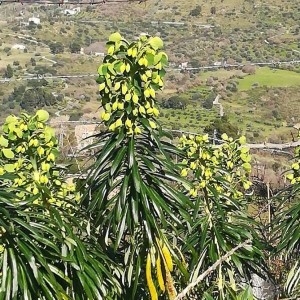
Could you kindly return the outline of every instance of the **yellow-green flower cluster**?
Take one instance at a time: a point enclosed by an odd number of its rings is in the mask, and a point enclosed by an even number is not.
[[[36,195],[37,197],[34,203],[53,204],[60,206],[66,204],[65,200],[76,198],[74,185],[65,183],[61,178],[60,172],[55,168],[55,161],[58,154],[58,147],[57,140],[52,129],[45,124],[49,116],[46,111],[40,110],[33,118],[24,113],[20,118],[15,116],[9,116],[3,126],[3,130],[4,134],[0,136],[0,176],[8,173],[13,175],[13,179],[3,179],[3,184],[7,187],[13,189],[20,188],[16,195],[16,200],[21,200],[25,198],[29,195]]]
[[[291,166],[291,170],[290,171],[286,176],[287,179],[291,181],[289,182],[293,185],[298,183],[299,185],[300,181],[300,147],[297,147],[295,150],[295,156],[294,161]],[[300,138],[300,135],[299,136]]]
[[[181,175],[185,177],[190,176],[194,185],[189,191],[190,196],[195,197],[201,193],[205,187],[209,186],[213,187],[218,193],[237,198],[243,195],[238,189],[240,185],[246,190],[250,188],[251,183],[248,179],[251,170],[249,148],[245,144],[245,137],[241,137],[240,139],[235,141],[224,134],[222,137],[224,143],[220,145],[212,145],[209,141],[208,135],[199,136],[191,135],[187,136],[183,135],[180,139],[179,147],[186,151],[186,158],[182,163]]]
[[[118,32],[110,36],[108,44],[108,54],[104,59],[103,63],[98,70],[99,76],[98,80],[102,106],[103,110],[101,114],[101,118],[110,131],[119,131],[123,130],[128,134],[140,134],[145,127],[149,129],[155,129],[157,126],[156,118],[159,114],[159,110],[156,101],[156,91],[163,87],[164,66],[167,62],[167,55],[163,52],[158,50],[163,46],[161,38],[142,36],[138,41],[131,44],[124,40]]]

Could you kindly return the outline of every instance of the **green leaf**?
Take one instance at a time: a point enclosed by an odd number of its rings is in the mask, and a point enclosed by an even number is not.
[[[18,121],[18,118],[17,117],[13,115],[10,115],[6,118],[5,123],[7,124],[14,123]]]
[[[154,63],[153,64],[155,65],[161,61],[162,57],[162,53],[161,52],[157,53],[154,57]]]
[[[106,64],[102,64],[98,69],[98,74],[101,76],[106,76],[107,72],[107,65]]]
[[[7,158],[10,159],[14,158],[14,153],[11,149],[7,148],[5,148],[3,149],[2,150],[3,155]]]
[[[124,147],[120,150],[121,149],[116,150],[118,154],[117,155],[113,161],[110,172],[111,176],[114,176],[117,169],[120,169],[122,165],[121,163],[125,156],[127,150],[126,147]]]
[[[166,53],[164,52],[161,53],[162,57],[161,55],[161,60],[160,60],[163,66],[167,65],[168,61],[168,57]],[[163,72],[160,72],[160,76],[162,77],[164,76]]]
[[[49,118],[49,113],[45,110],[39,110],[36,112],[37,120],[41,122],[46,122]]]
[[[154,55],[151,53],[146,53],[146,55],[145,56],[148,62],[148,65],[153,65],[154,63]]]
[[[154,37],[150,38],[148,42],[153,49],[157,50],[163,48],[163,40],[162,42],[161,38],[157,37]]]
[[[132,167],[133,177],[134,185],[137,192],[139,193],[140,191],[141,180],[136,161],[135,160]]]
[[[0,138],[0,146],[3,147],[8,147],[8,141],[5,137],[4,139],[4,136],[1,135]]]
[[[120,42],[122,38],[122,37],[119,32],[116,32],[112,34],[109,36],[109,41],[114,42]]]
[[[44,132],[45,142],[48,143],[55,135],[55,130],[52,128],[48,126],[46,126],[44,130]]]
[[[129,169],[131,169],[135,160],[134,155],[135,157],[134,152],[134,140],[132,137],[129,142],[128,149],[128,165]]]

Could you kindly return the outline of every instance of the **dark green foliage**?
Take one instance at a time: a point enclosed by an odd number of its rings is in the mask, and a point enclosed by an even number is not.
[[[179,96],[175,95],[176,96],[172,96],[167,100],[162,101],[161,106],[164,108],[183,109],[185,109],[187,104],[187,100]]]
[[[9,64],[8,63],[5,73],[5,77],[8,78],[12,78],[14,74],[14,72],[12,66]]]
[[[81,49],[81,46],[79,42],[75,41],[71,42],[69,47],[72,54],[73,53],[79,53]]]
[[[209,93],[206,97],[203,103],[202,104],[203,108],[207,109],[209,109],[207,110],[212,109],[213,105],[213,101],[214,101],[217,95],[213,92],[213,91]]]
[[[216,138],[221,139],[221,135],[224,133],[227,133],[229,137],[230,136],[234,138],[236,138],[240,135],[239,131],[238,127],[237,127],[231,123],[227,116],[222,116],[224,117],[219,117],[212,121],[210,125],[205,128],[205,132],[212,136],[214,135],[214,131],[216,130]]]
[[[58,42],[51,42],[49,45],[51,53],[56,54],[65,52],[64,51],[64,47],[62,43]]]
[[[56,102],[56,98],[52,93],[52,92],[47,90],[43,88],[34,88],[30,89],[27,89],[23,95],[20,104],[21,107],[29,112],[31,112],[37,108],[41,108],[45,106],[50,106],[55,104]]]
[[[195,8],[190,11],[189,15],[192,16],[196,17],[200,15],[201,13],[202,8],[201,7],[200,5],[197,5]]]
[[[0,281],[1,288],[0,299],[23,299],[23,297],[34,300],[40,297],[44,299],[64,299],[72,291],[76,295],[76,299],[98,299],[105,293],[109,293],[106,299],[110,299],[116,289],[112,287],[111,283],[117,288],[118,284],[113,280],[108,265],[113,265],[102,253],[94,238],[89,238],[86,232],[80,223],[80,212],[74,210],[76,217],[72,217],[71,210],[67,212],[59,211],[54,208],[47,208],[32,203],[36,197],[29,198],[18,203],[14,192],[3,188],[3,182],[4,178],[0,178],[0,244],[5,246],[5,250],[1,250],[0,261],[1,276]],[[73,227],[77,228],[75,234]]]

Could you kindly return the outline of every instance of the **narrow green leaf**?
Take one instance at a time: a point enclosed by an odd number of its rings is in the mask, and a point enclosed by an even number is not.
[[[123,160],[125,156],[127,150],[126,147],[122,147],[124,148],[117,150],[118,152],[116,153],[118,153],[114,160],[113,161],[110,172],[110,175],[113,176],[115,175],[116,170],[120,168],[121,167],[121,163]]]

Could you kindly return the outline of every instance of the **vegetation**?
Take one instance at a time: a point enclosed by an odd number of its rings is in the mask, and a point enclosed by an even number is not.
[[[299,297],[299,264],[297,254],[300,239],[299,230],[299,179],[300,149],[296,150],[295,160],[286,178],[292,183],[287,189],[279,192],[274,199],[277,219],[268,227],[249,211],[249,205],[255,203],[256,194],[251,191],[253,184],[249,178],[251,170],[251,159],[244,135],[234,140],[225,133],[221,135],[222,145],[212,145],[207,135],[182,135],[177,146],[169,141],[172,137],[162,127],[157,118],[160,112],[156,94],[164,85],[165,68],[168,58],[166,53],[162,51],[163,43],[160,38],[143,35],[135,42],[130,43],[118,33],[113,33],[107,43],[107,54],[98,70],[98,80],[104,129],[95,135],[95,142],[86,148],[95,151],[95,159],[86,171],[87,178],[75,186],[66,182],[63,176],[64,170],[55,163],[58,153],[57,141],[51,128],[46,123],[50,114],[39,109],[33,117],[23,113],[19,117],[11,115],[6,119],[0,139],[0,299],[19,299],[25,295],[28,299],[173,299],[181,299],[188,293],[189,299],[253,299],[251,278],[254,274],[272,279],[279,286],[281,295]],[[283,272],[291,272],[280,279],[273,277],[271,261],[282,254],[290,264]]]
[[[84,113],[82,119],[92,119],[91,112],[98,104],[94,80],[90,77],[62,79],[48,79],[52,75],[94,74],[99,57],[104,51],[105,38],[114,27],[130,40],[138,34],[137,27],[150,34],[158,34],[166,41],[165,46],[169,56],[168,74],[166,78],[166,89],[158,95],[158,99],[166,100],[178,94],[187,101],[187,110],[162,109],[161,120],[166,127],[201,133],[217,115],[215,106],[209,101],[203,103],[202,99],[190,99],[191,90],[207,88],[211,88],[213,93],[221,95],[220,101],[224,107],[225,114],[233,125],[238,126],[251,142],[262,142],[269,138],[275,142],[289,141],[291,129],[281,124],[295,125],[299,122],[296,116],[281,112],[289,107],[294,108],[294,94],[299,92],[298,75],[300,63],[293,63],[299,60],[299,2],[294,0],[275,1],[267,0],[262,5],[247,1],[240,0],[220,1],[216,3],[191,1],[184,3],[177,3],[167,0],[157,3],[152,0],[147,0],[147,9],[142,5],[123,4],[120,11],[118,4],[110,3],[104,10],[98,5],[84,5],[78,14],[66,16],[62,13],[66,6],[61,5],[37,6],[35,10],[31,4],[18,5],[18,9],[14,10],[12,5],[3,3],[4,9],[0,12],[2,20],[8,24],[1,29],[5,40],[1,40],[0,51],[0,75],[5,77],[7,66],[11,65],[11,80],[0,85],[3,98],[0,115],[2,122],[9,113],[19,114],[20,110],[19,102],[7,100],[15,86],[22,82],[25,86],[27,81],[17,79],[31,77],[46,76],[51,92],[63,94],[66,100],[62,103],[48,101],[47,109],[52,117],[59,110],[64,109],[64,115],[71,116],[74,112],[74,105]],[[278,87],[284,88],[288,97],[269,110],[267,104],[261,109],[255,110],[244,97],[244,93],[265,85],[275,92]],[[178,70],[179,66],[198,67],[225,63],[230,64],[242,64],[248,68],[215,67],[206,72],[199,70],[190,71]],[[24,20],[38,13],[41,21],[41,26],[26,25],[15,21],[21,7]],[[250,65],[258,62],[270,63],[271,68]],[[25,103],[21,106],[31,112],[42,105],[27,107]],[[81,98],[83,88],[91,106]],[[255,77],[242,72],[242,69],[257,73]],[[15,49],[15,44],[22,44],[26,49]],[[291,63],[279,65],[277,61],[288,61]],[[279,117],[271,117],[275,109]],[[40,93],[33,92],[36,96],[29,96],[40,98]],[[185,32],[193,32],[192,38]],[[86,54],[80,53],[81,46]],[[208,109],[200,110],[203,105]],[[190,111],[190,106],[196,109]]]

